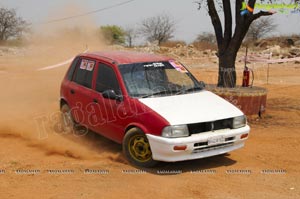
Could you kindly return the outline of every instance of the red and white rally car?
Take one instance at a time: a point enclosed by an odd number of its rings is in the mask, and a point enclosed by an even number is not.
[[[64,117],[65,124],[79,124],[116,142],[122,144],[124,154],[130,162],[136,165],[146,167],[152,166],[158,161],[172,162],[202,158],[226,153],[234,150],[243,147],[250,129],[244,115],[238,108],[216,95],[204,89],[204,83],[198,81],[183,65],[172,58],[150,54],[131,52],[95,52],[80,54],[74,59],[61,85],[60,107]]]

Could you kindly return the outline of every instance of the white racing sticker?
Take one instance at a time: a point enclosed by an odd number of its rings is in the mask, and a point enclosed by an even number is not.
[[[169,63],[178,71],[184,73],[188,73],[188,72],[182,64],[176,61],[172,60],[170,60]]]
[[[93,71],[95,64],[95,62],[94,61],[86,60],[87,59],[82,59],[80,66],[80,69],[89,71]]]
[[[164,67],[166,66],[162,63],[158,62],[154,63],[144,65],[145,68],[152,67],[158,68],[159,67]]]
[[[93,71],[95,64],[95,62],[93,61],[89,61],[87,65],[86,70],[91,71]]]
[[[81,61],[80,68],[80,69],[85,70],[87,69],[88,62],[89,61],[84,59]]]

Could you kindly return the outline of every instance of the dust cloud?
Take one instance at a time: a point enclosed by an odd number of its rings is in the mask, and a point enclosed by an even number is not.
[[[91,135],[87,138],[83,138],[71,134],[67,135],[54,128],[59,122],[59,98],[60,84],[69,65],[44,71],[39,71],[36,69],[63,62],[88,49],[91,51],[102,50],[106,48],[100,38],[97,25],[89,16],[53,23],[41,24],[33,28],[33,32],[27,39],[25,50],[15,52],[4,56],[0,56],[0,88],[1,92],[0,117],[0,139],[9,139],[21,142],[28,146],[44,152],[46,156],[53,155],[61,155],[76,159],[87,159],[96,157],[100,153],[106,153],[102,151],[94,152],[91,149],[99,147],[97,144],[111,145],[109,141],[101,141],[96,137],[97,142],[93,141],[96,135]],[[60,10],[51,11],[49,15],[49,20],[68,16],[76,15],[85,11],[81,5],[76,5],[72,2],[64,7]],[[111,157],[108,153],[107,157]]]

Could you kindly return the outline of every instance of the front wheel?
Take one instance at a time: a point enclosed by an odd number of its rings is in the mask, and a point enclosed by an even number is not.
[[[135,165],[142,167],[152,167],[156,165],[157,163],[158,162],[152,159],[152,154],[149,142],[145,134],[140,129],[136,128],[131,128],[126,134],[123,141],[123,152],[129,162],[133,163]]]

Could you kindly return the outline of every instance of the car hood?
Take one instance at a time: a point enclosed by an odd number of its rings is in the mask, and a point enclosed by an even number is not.
[[[160,97],[142,98],[138,100],[159,114],[163,117],[172,125],[187,124],[220,120],[234,117],[244,115],[241,111],[233,105],[222,98],[206,90],[202,90],[202,91],[195,93],[186,94],[169,96]]]

